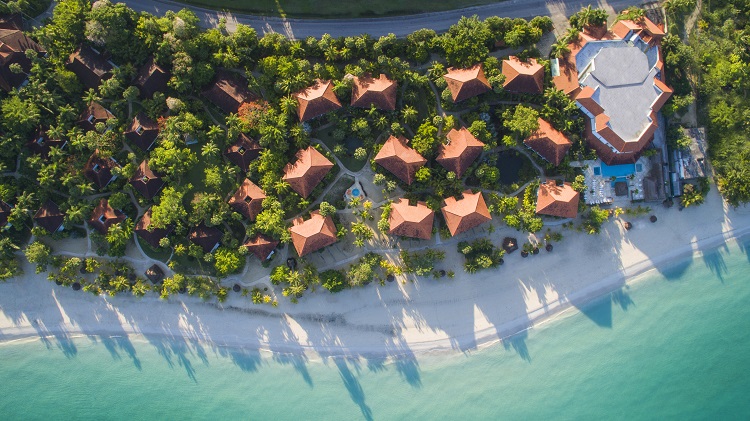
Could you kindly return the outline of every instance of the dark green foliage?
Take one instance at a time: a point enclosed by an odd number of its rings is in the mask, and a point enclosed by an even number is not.
[[[403,262],[403,271],[406,273],[413,273],[417,275],[422,276],[429,274],[433,271],[435,263],[442,261],[445,257],[445,252],[443,251],[431,249],[427,249],[425,252],[411,252],[404,250],[401,251],[400,256]]]
[[[320,273],[320,277],[321,281],[323,287],[332,293],[336,293],[344,290],[347,286],[345,274],[340,271],[336,270],[327,270]]]
[[[466,241],[460,242],[457,246],[458,252],[464,255],[466,259],[464,265],[465,270],[470,273],[474,273],[479,270],[496,267],[501,264],[505,252],[503,249],[496,246],[487,238],[480,238],[470,243]]]

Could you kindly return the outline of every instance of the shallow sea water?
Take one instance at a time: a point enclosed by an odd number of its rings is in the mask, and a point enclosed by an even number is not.
[[[644,279],[499,344],[465,354],[426,355],[413,360],[396,361],[327,359],[320,361],[155,338],[56,338],[0,344],[0,416],[3,420],[96,419],[132,420],[171,419],[378,420],[615,419],[750,419],[750,239],[737,246],[733,243],[647,274]]]

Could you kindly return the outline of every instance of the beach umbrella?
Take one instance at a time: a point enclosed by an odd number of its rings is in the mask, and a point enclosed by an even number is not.
[[[657,217],[654,215],[653,214],[650,218],[650,222],[655,223],[657,221]]]
[[[393,274],[389,274],[388,276],[387,274],[387,281],[389,282],[393,282],[395,280],[395,276]]]
[[[546,244],[545,248],[547,252],[551,252],[553,249],[553,245],[549,243],[547,244]]]
[[[241,290],[241,286],[238,284],[234,284],[233,287],[233,291],[236,292],[240,292]]]
[[[79,291],[81,288],[81,284],[78,282],[74,282],[72,285],[72,289],[75,291]]]
[[[632,225],[631,223],[626,221],[624,224],[625,229],[628,230],[632,229]]]
[[[521,252],[521,256],[524,258],[528,257],[529,253],[528,252],[524,250],[524,251]]]

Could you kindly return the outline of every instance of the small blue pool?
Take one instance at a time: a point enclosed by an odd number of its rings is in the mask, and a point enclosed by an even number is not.
[[[357,188],[356,188],[352,190],[352,196],[354,197],[358,197],[360,194],[360,190]]]
[[[634,174],[636,169],[635,164],[630,164],[614,165],[610,166],[602,163],[601,170],[601,175],[605,177],[625,177],[629,175]],[[595,174],[597,174],[595,167]]]

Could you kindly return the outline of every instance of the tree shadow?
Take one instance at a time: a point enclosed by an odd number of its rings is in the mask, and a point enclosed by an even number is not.
[[[343,383],[349,393],[350,397],[354,403],[358,405],[362,414],[366,420],[373,420],[373,416],[371,408],[366,404],[364,390],[354,374],[350,369],[345,358],[334,358],[334,362],[339,371],[340,376]]]
[[[725,243],[718,247],[709,249],[704,252],[702,257],[706,266],[710,269],[713,274],[719,279],[722,284],[724,283],[724,275],[728,273],[727,266],[723,255],[730,252],[726,243]]]

